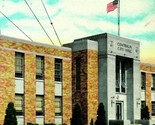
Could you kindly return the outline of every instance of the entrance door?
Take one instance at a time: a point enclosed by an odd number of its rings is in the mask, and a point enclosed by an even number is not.
[[[123,120],[122,117],[122,103],[120,102],[121,103],[116,103],[116,120]]]

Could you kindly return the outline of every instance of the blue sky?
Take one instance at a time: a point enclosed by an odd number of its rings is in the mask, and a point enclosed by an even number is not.
[[[75,39],[87,36],[103,33],[107,32],[112,34],[117,35],[117,10],[114,11],[107,14],[106,11],[106,5],[113,0],[43,0],[51,19],[58,34],[62,43],[67,43],[71,42]],[[120,9],[121,21],[120,26],[120,36],[140,41],[141,47],[141,61],[148,63],[155,63],[155,8],[154,10],[155,4],[155,0],[121,0]],[[30,37],[34,40],[33,41],[50,44],[52,44],[43,31],[38,23],[35,19],[28,7],[24,1],[25,0],[0,0],[0,11],[4,13],[8,17],[26,33]],[[51,38],[55,45],[59,45],[58,41],[53,30],[51,25],[42,5],[41,0],[27,0],[28,3],[33,10]],[[3,16],[0,13],[0,22],[1,34],[4,35],[15,37],[28,40],[28,38],[23,34]]]

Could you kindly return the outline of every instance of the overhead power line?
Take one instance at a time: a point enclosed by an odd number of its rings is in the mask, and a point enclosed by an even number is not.
[[[34,42],[25,32],[21,29],[12,21],[1,11],[0,12],[8,21],[9,21],[17,28],[28,38],[33,42]]]
[[[58,35],[51,20],[47,10],[44,3],[43,4],[43,0],[41,0],[43,6],[48,17],[51,25],[52,25],[53,28],[56,36],[57,36],[58,42],[59,40],[60,45],[62,45]]]
[[[51,39],[48,34],[44,28],[35,14],[29,5],[26,0],[24,0],[27,5],[34,16],[43,30],[49,39],[52,43],[54,45],[53,41]]]

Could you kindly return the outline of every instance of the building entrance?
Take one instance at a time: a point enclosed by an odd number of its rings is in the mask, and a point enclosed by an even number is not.
[[[116,102],[116,120],[123,120],[123,116],[122,118],[123,114],[123,108],[122,110],[123,105],[122,102],[118,102],[117,104]]]

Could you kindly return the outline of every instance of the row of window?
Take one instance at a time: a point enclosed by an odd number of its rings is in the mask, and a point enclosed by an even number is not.
[[[152,116],[155,116],[155,101],[153,101],[151,102],[152,106]],[[141,108],[144,108],[146,106],[146,102],[145,101],[141,101]]]
[[[15,56],[15,77],[18,77],[23,78],[24,76],[24,54],[22,53],[17,53],[16,51]],[[36,79],[42,79],[40,80],[44,79],[44,57],[42,56],[36,56]],[[60,81],[61,83],[62,79],[62,60],[60,59],[55,59],[55,81]]]
[[[18,115],[24,115],[24,95],[22,94],[16,94],[15,97],[15,106],[17,114]],[[36,115],[41,116],[39,115],[43,116],[44,114],[44,96],[38,95],[36,95]],[[62,114],[62,97],[60,96],[55,96],[55,115],[57,116],[61,116]]]
[[[146,82],[146,74],[147,73],[143,72],[141,74],[141,89],[145,90]],[[152,74],[151,77],[151,89],[154,90],[155,90],[155,74]]]

